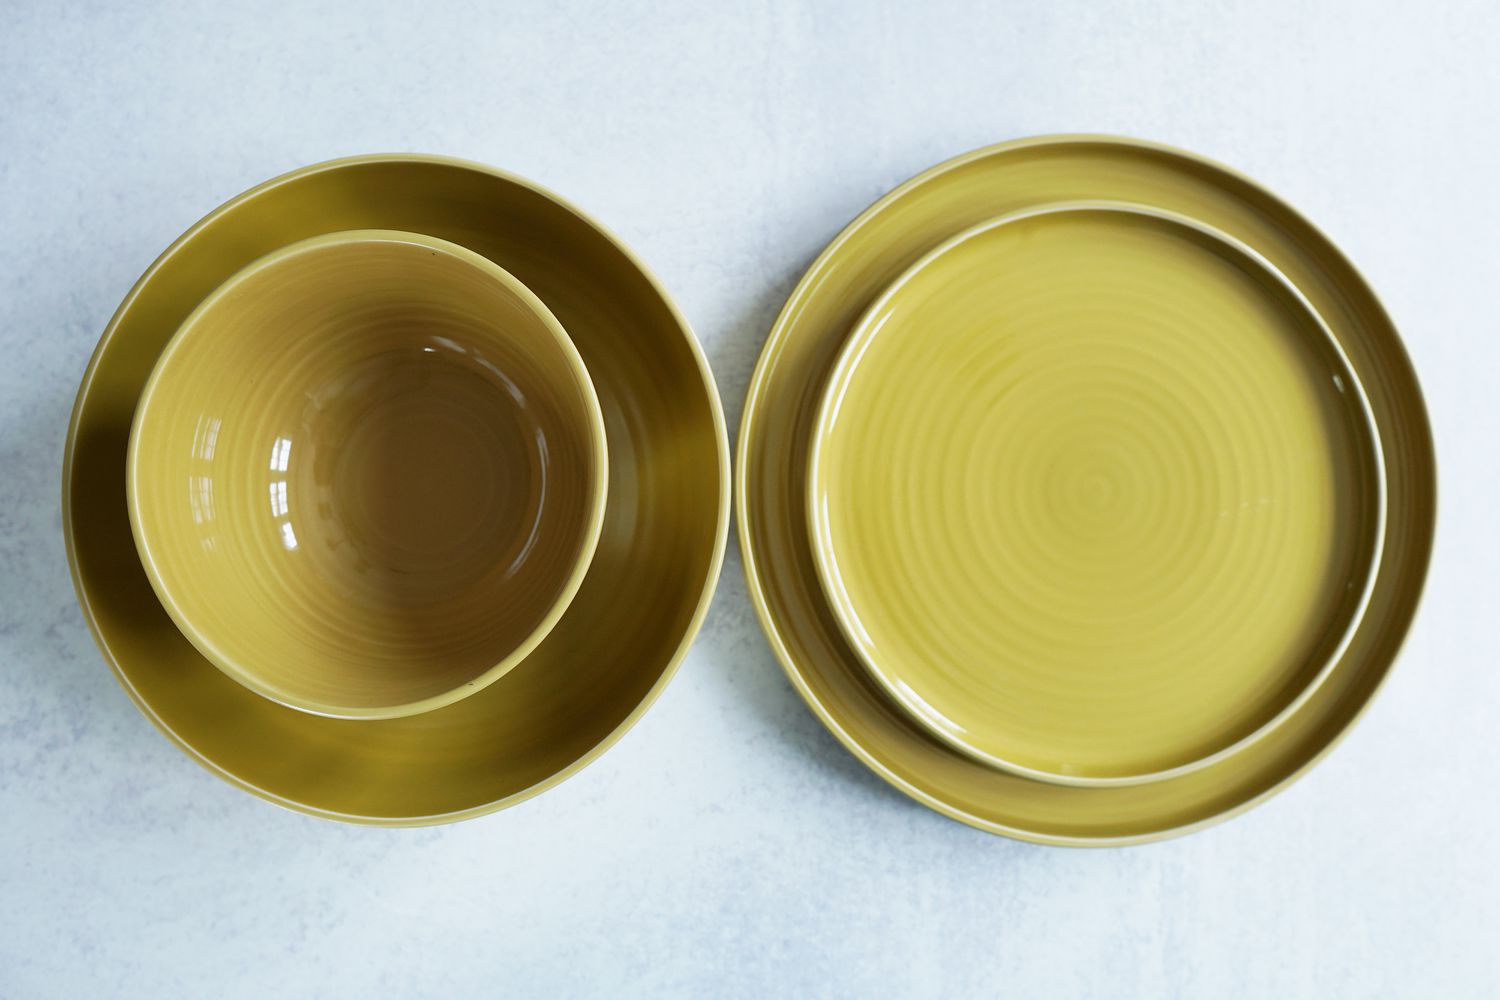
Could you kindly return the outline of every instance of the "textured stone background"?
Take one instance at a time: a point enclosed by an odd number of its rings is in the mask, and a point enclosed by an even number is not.
[[[1494,996],[1500,971],[1497,711],[1500,707],[1495,527],[1500,221],[1496,192],[1499,15],[1487,3],[714,3],[268,2],[249,4],[0,1],[0,997],[518,995]],[[1442,465],[1441,535],[1425,606],[1393,680],[1355,734],[1309,778],[1269,804],[1222,827],[1155,847],[1089,852],[1040,848],[978,834],[889,791],[827,736],[781,676],[749,608],[734,544],[704,633],[661,702],[617,748],[573,780],[520,808],[454,827],[404,832],[349,828],[284,812],[220,783],[161,739],[112,681],[74,605],[60,537],[58,472],[68,410],[94,340],[135,278],[180,231],[226,197],[293,166],[353,152],[418,149],[486,160],[541,181],[603,218],[657,270],[703,338],[734,430],[749,372],[776,309],[812,256],[867,202],[916,171],[968,148],[1033,132],[1127,132],[1187,146],[1241,167],[1302,208],[1362,266],[1402,328],[1430,397]]]

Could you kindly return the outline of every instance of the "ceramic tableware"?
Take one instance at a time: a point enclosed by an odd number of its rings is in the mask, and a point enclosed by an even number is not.
[[[983,223],[941,244],[895,280],[856,322],[833,367],[811,434],[807,490],[812,553],[825,593],[849,644],[885,691],[939,738],[982,762],[1039,780],[1082,785],[1126,784],[1180,775],[1238,751],[1288,717],[1325,680],[1360,625],[1381,545],[1384,477],[1370,409],[1338,343],[1300,293],[1248,246],[1182,215],[1130,204],[1072,203],[1029,209]]]
[[[142,562],[168,614],[205,657],[252,690],[296,709],[345,718],[397,717],[434,709],[474,693],[523,661],[559,619],[582,583],[604,518],[607,466],[603,419],[588,372],[560,323],[525,286],[489,260],[445,240],[395,231],[356,231],[313,237],[269,254],[232,276],[193,311],[164,350],[137,406],[128,456],[127,500]]]
[[[1430,430],[1418,383],[1396,331],[1366,283],[1330,241],[1294,210],[1240,174],[1203,158],[1158,144],[1105,136],[1056,136],[1021,140],[981,149],[939,165],[890,192],[839,234],[798,283],[770,333],[749,387],[738,445],[737,508],[748,589],[774,652],[808,706],[855,756],[898,789],[946,815],[988,831],[1052,844],[1103,845],[1143,842],[1195,830],[1250,808],[1286,786],[1325,755],[1363,711],[1388,671],[1416,610],[1431,550],[1435,509],[1435,470]],[[1030,779],[981,762],[932,735],[880,686],[845,639],[819,584],[806,517],[808,452],[811,430],[828,376],[856,321],[890,283],[943,241],[999,215],[1077,200],[1127,202],[1176,213],[1221,231],[1252,249],[1294,286],[1327,325],[1367,397],[1384,466],[1385,522],[1366,612],[1331,671],[1294,713],[1240,751],[1175,778],[1113,787],[1081,787]]]
[[[293,809],[329,818],[383,825],[425,824],[457,820],[504,808],[554,785],[599,756],[639,719],[669,681],[706,612],[722,558],[728,519],[728,458],[722,414],[709,369],[688,326],[656,280],[617,239],[568,203],[527,181],[475,163],[397,153],[334,161],[288,173],[231,200],[191,228],[142,276],[106,329],[81,384],[64,454],[63,523],[75,587],[94,636],[121,683],[143,712],[189,756],[238,787]],[[505,268],[544,302],[572,338],[595,384],[610,450],[608,497],[599,543],[582,585],[564,615],[522,664],[472,696],[426,713],[397,719],[347,720],[308,714],[262,698],[219,671],[181,634],[163,610],[136,555],[124,500],[127,440],[133,411],[155,363],[176,329],[212,290],[247,264],[287,244],[326,233],[373,228],[425,233],[467,247]]]

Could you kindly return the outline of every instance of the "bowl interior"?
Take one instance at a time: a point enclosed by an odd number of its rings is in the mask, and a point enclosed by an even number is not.
[[[322,714],[354,717],[409,714],[455,700],[505,672],[538,643],[578,588],[600,531],[605,483],[602,417],[580,357],[546,307],[504,271],[460,247],[412,234],[363,232],[317,237],[262,258],[226,282],[187,319],[161,358],[138,408],[130,451],[129,500],[138,543],[157,592],[186,635],[222,670],[275,701]]]

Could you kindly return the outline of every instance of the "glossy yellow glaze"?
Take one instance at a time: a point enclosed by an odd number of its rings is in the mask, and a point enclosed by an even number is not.
[[[1365,707],[1387,672],[1415,612],[1430,556],[1435,508],[1435,471],[1429,425],[1417,381],[1395,331],[1367,285],[1331,243],[1303,218],[1251,181],[1215,163],[1153,143],[1099,136],[1062,136],[1023,140],[976,151],[934,168],[887,195],[847,227],[809,268],[772,328],[750,385],[740,430],[737,493],[740,538],[749,590],[775,654],[810,707],[851,752],[897,788],[936,810],[987,831],[1053,844],[1098,845],[1142,842],[1193,830],[1248,808],[1287,785],[1329,750]],[[1124,201],[1175,211],[1212,226],[1252,247],[1299,289],[1332,331],[1369,400],[1385,465],[1386,526],[1367,614],[1330,675],[1289,718],[1235,755],[1171,779],[1113,787],[1080,787],[1033,780],[991,767],[931,736],[883,691],[845,640],[818,582],[805,513],[809,436],[827,377],[855,322],[890,283],[930,250],[965,230],[1007,213],[1078,200]]]
[[[251,689],[295,708],[345,718],[397,717],[438,708],[478,691],[518,664],[546,635],[578,590],[597,542],[605,510],[607,463],[603,419],[587,370],[565,331],[540,300],[496,264],[455,244],[416,234],[366,230],[314,237],[268,255],[232,277],[193,312],[165,349],[137,407],[128,459],[128,501],[141,559],[166,609],[204,656]]]
[[[1043,780],[1089,785],[1152,780],[1202,765],[1269,731],[1325,677],[1358,622],[1380,538],[1381,475],[1367,406],[1337,344],[1301,296],[1247,247],[1179,216],[1127,205],[1073,204],[1001,217],[946,242],[895,280],[855,325],[828,380],[809,451],[808,509],[819,576],[853,650],[913,719],[979,760]]]
[[[462,160],[397,154],[334,161],[290,173],[237,197],[194,226],[145,273],[107,327],[81,385],[64,458],[64,528],[79,601],[104,655],[144,713],[193,758],[239,787],[294,809],[332,818],[393,826],[451,821],[505,807],[555,784],[597,757],[637,720],[667,683],[703,619],[721,563],[728,521],[728,460],[723,418],[710,373],[685,321],[643,265],[601,227],[553,195],[513,176]],[[559,622],[525,662],[473,696],[424,714],[387,720],[334,719],[293,710],[256,695],[218,670],[177,630],[159,603],[135,552],[125,502],[126,450],[132,415],[148,376],[174,331],[205,296],[243,266],[290,242],[331,232],[373,228],[421,232],[461,244],[504,267],[542,300],[569,333],[591,374],[605,420],[609,452],[609,495],[599,545],[580,590]]]

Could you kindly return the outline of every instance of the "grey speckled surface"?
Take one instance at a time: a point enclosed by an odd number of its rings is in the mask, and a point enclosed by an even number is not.
[[[1500,269],[1493,119],[1500,93],[1496,11],[1485,3],[884,4],[334,3],[193,4],[0,1],[0,800],[0,997],[217,996],[620,995],[1493,996],[1500,976],[1500,853],[1493,845],[1500,684],[1494,515]],[[520,808],[454,827],[406,832],[348,828],[283,812],[214,780],[159,737],[115,684],[92,645],[72,597],[59,530],[58,466],[72,395],[98,332],[139,271],[197,216],[248,185],[308,161],[385,148],[445,152],[496,163],[550,185],[605,219],[658,270],[705,341],[734,428],[751,366],[779,303],[815,252],[865,203],[918,169],[971,147],[1024,133],[1117,130],[1185,145],[1240,166],[1304,209],[1364,268],[1403,330],[1430,395],[1444,478],[1439,546],[1424,610],[1393,680],[1357,732],[1307,780],[1249,816],[1181,841],[1102,853],[1045,849],[985,836],[926,811],[882,786],[825,734],[779,672],[750,611],[734,546],[703,635],[661,702],[617,748],[573,780]]]

